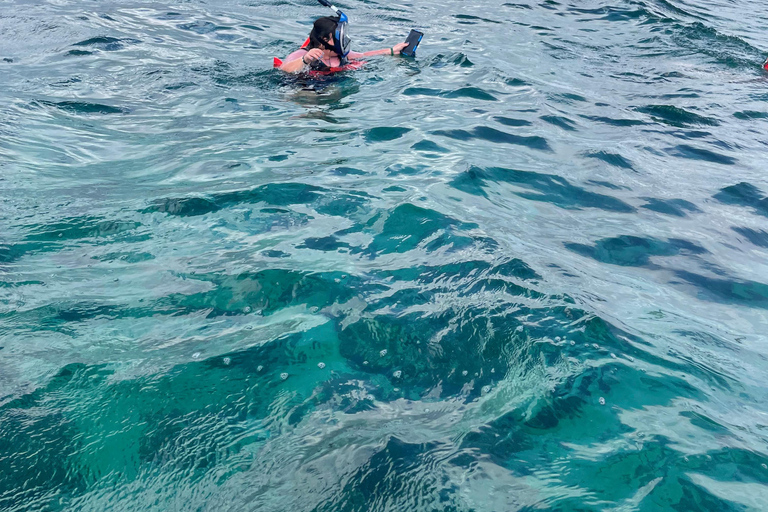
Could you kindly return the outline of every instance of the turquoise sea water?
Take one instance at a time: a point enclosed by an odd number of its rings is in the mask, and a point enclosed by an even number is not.
[[[149,2],[5,0],[0,20],[0,511],[699,511],[768,510],[768,76],[760,67],[768,51],[766,5],[745,0],[345,1],[357,51],[391,46],[416,27],[427,34],[416,59],[376,57],[361,71],[325,79],[287,77],[271,69],[271,58],[292,52],[325,9],[309,0]]]

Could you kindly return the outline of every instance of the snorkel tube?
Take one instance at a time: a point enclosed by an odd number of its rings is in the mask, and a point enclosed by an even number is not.
[[[339,56],[342,66],[347,63],[347,56],[350,51],[350,40],[346,33],[348,24],[348,17],[339,9],[332,4],[327,0],[317,0],[320,4],[331,9],[339,17],[339,21],[333,35],[334,37],[334,50]]]

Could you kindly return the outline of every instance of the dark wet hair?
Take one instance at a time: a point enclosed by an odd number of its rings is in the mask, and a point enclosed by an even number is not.
[[[338,17],[329,17],[321,17],[315,21],[309,37],[310,42],[307,48],[309,49],[318,48],[325,49],[323,48],[334,49],[326,44],[325,41],[330,35],[332,38],[340,18]]]

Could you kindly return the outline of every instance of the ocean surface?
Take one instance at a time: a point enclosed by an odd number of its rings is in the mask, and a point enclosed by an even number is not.
[[[767,4],[745,0],[435,0],[413,1],[338,0],[349,16],[355,51],[390,47],[416,27],[426,34],[416,58],[372,57],[362,70],[332,77],[286,76],[271,66],[303,42],[315,18],[331,13],[312,0],[143,2],[138,1],[4,0],[0,2],[0,511],[25,511],[451,511],[766,511],[768,506],[768,76],[761,66],[768,53]]]

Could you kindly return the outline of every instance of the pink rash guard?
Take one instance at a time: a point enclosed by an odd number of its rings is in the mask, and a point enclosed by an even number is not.
[[[323,59],[323,63],[331,69],[324,71],[312,71],[312,73],[327,74],[342,71],[358,69],[366,63],[358,59],[364,58],[364,54],[359,52],[350,52],[347,57],[348,60],[352,61],[343,66],[339,66],[340,62],[337,56],[330,59]],[[303,57],[308,51],[307,47],[310,41],[308,38],[300,49],[292,53],[283,60],[274,57],[274,67],[280,67],[285,63],[290,62]]]

